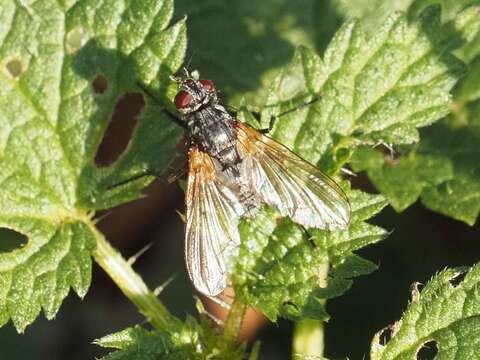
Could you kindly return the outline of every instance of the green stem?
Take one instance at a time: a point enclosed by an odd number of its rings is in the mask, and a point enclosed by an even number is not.
[[[305,357],[305,355],[323,358],[324,346],[324,326],[323,321],[311,319],[302,319],[296,323],[293,336],[293,360],[297,357]],[[329,266],[328,262],[320,265],[318,272],[318,285],[321,287],[327,287],[327,277]],[[322,300],[322,304],[327,301]]]
[[[230,343],[236,342],[241,329],[244,317],[247,309],[247,305],[241,298],[237,296],[232,303],[231,308],[225,323],[224,332],[224,338]]]
[[[116,249],[114,249],[101,233],[92,225],[92,231],[96,234],[97,246],[93,255],[96,262],[102,267],[124,294],[139,310],[145,317],[156,329],[171,332],[175,331],[179,328],[181,323],[179,319],[170,314],[166,308],[153,292],[152,293],[142,279]]]
[[[293,349],[294,359],[298,356],[303,357],[306,355],[323,357],[324,343],[324,329],[323,322],[319,320],[307,319],[302,319],[295,324],[293,339]]]

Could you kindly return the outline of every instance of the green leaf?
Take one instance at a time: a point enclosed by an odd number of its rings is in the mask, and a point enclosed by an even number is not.
[[[265,208],[251,220],[244,220],[239,227],[242,241],[235,269],[232,275],[236,294],[262,311],[270,320],[275,321],[280,316],[296,319],[307,317],[317,319],[329,318],[321,300],[340,295],[351,286],[353,277],[367,274],[376,269],[375,265],[351,252],[383,239],[387,232],[378,227],[363,222],[380,211],[387,203],[379,196],[370,195],[357,191],[348,191],[353,213],[351,224],[347,230],[339,231],[304,230],[289,219],[281,218],[271,209]],[[322,267],[331,264],[327,279],[322,277]]]
[[[438,186],[426,188],[422,194],[422,202],[430,209],[463,221],[470,225],[474,224],[480,212],[480,168],[478,161],[480,154],[480,127],[470,127],[453,131],[446,126],[439,126],[432,130],[427,144],[431,146],[425,150],[439,157],[446,163],[450,163],[454,168],[454,177]]]
[[[95,247],[95,231],[92,220],[93,211],[115,205],[140,196],[148,178],[141,179],[128,186],[110,189],[112,185],[134,174],[150,169],[162,169],[174,156],[176,142],[181,132],[148,100],[128,150],[118,161],[108,168],[98,168],[93,160],[117,101],[127,92],[137,91],[136,82],[150,83],[159,90],[161,99],[166,99],[169,89],[168,75],[176,71],[182,61],[185,48],[185,26],[183,21],[168,27],[173,10],[172,1],[106,1],[93,2],[84,0],[63,2],[47,0],[36,2],[3,1],[0,7],[0,182],[0,227],[12,229],[28,237],[27,246],[0,254],[0,325],[11,319],[20,332],[37,317],[42,308],[49,319],[54,317],[71,286],[79,296],[84,296],[90,284],[91,272],[90,254]],[[107,80],[107,90],[96,95],[92,83],[99,74]]]
[[[418,16],[426,8],[432,5],[439,4],[442,8],[442,17],[444,21],[452,20],[462,11],[469,6],[476,5],[480,4],[479,0],[416,0],[411,2],[408,11],[409,16],[413,18]]]
[[[388,15],[395,11],[406,11],[410,19],[414,19],[420,15],[427,7],[434,5],[440,5],[442,9],[442,20],[445,21],[451,20],[460,12],[469,6],[480,3],[478,0],[390,0],[361,0],[353,2],[349,2],[345,0],[329,0],[331,6],[337,15],[347,18],[360,18],[371,31],[375,31],[375,27],[381,24]]]
[[[411,153],[398,159],[392,159],[389,154],[383,154],[371,148],[364,147],[358,150],[355,155],[355,161],[352,162],[354,170],[366,170],[371,181],[380,192],[385,195],[391,205],[398,211],[402,211],[415,202],[422,193],[425,187],[436,186],[451,178],[453,173],[452,164],[430,154],[424,154],[416,152]]]
[[[425,206],[435,211],[473,225],[480,211],[480,184],[479,180],[480,168],[477,160],[480,155],[480,127],[473,126],[453,129],[443,122],[435,126],[424,133],[424,138],[419,148],[405,156],[393,161],[370,149],[365,149],[357,154],[357,159],[363,163],[361,167],[353,167],[357,170],[366,170],[372,183],[384,194],[392,206],[398,211],[402,211],[416,201],[420,197]]]
[[[149,331],[139,326],[135,326],[124,330],[120,332],[109,335],[95,341],[96,344],[105,348],[117,349],[118,350],[101,359],[108,360],[124,360],[131,359],[144,360],[167,359],[188,359],[191,352],[176,346],[173,338],[169,334],[161,332]],[[184,340],[194,340],[187,337]]]
[[[358,0],[350,3],[348,0],[329,0],[330,5],[334,13],[335,14],[345,19],[356,18],[361,19],[362,23],[371,31],[375,31],[376,27],[382,24],[385,19],[392,13],[396,11],[406,11],[413,0]]]
[[[480,296],[478,291],[480,283],[480,265],[475,265],[468,272],[464,269],[446,270],[438,274],[419,292],[417,283],[413,288],[411,303],[400,320],[386,330],[391,332],[390,340],[384,344],[381,340],[384,331],[378,332],[371,343],[371,360],[404,359],[415,359],[418,352],[424,345],[433,347],[432,341],[438,350],[435,359],[465,359],[477,357],[480,351]],[[458,279],[465,275],[464,280],[458,284]]]
[[[262,113],[262,123],[266,124],[271,116],[287,111],[321,94],[321,98],[309,106],[281,117],[272,131],[272,136],[330,174],[335,174],[350,160],[353,150],[359,145],[377,143],[381,141],[405,144],[418,141],[418,127],[429,125],[449,112],[451,102],[449,92],[463,70],[463,64],[449,53],[449,46],[443,46],[445,35],[441,28],[439,8],[429,8],[418,21],[409,24],[401,13],[390,16],[374,35],[369,36],[358,21],[348,21],[336,34],[327,49],[323,60],[307,48],[300,48],[290,65],[282,69],[270,89],[266,108]],[[375,270],[376,266],[351,252],[380,240],[386,236],[386,231],[364,222],[386,205],[384,198],[353,191],[347,191],[353,210],[352,222],[346,231],[319,231],[310,229],[306,232],[288,219],[281,219],[270,208],[263,211],[253,220],[247,221],[240,226],[242,244],[232,277],[236,293],[261,310],[271,321],[280,316],[296,319],[304,317],[323,319],[328,318],[322,300],[340,295],[352,285],[352,278]],[[323,277],[328,270],[328,280]]]
[[[107,336],[95,341],[96,344],[102,347],[117,350],[102,358],[104,360],[147,360],[166,359],[171,360],[196,359],[200,360],[205,359],[223,359],[240,360],[245,359],[245,346],[241,345],[239,346],[226,343],[218,333],[210,322],[204,319],[201,324],[197,323],[193,318],[188,317],[181,330],[177,332],[171,333],[156,331],[149,331],[137,325]],[[256,360],[257,345],[253,350],[250,359]]]
[[[390,16],[374,35],[368,36],[357,21],[349,21],[338,31],[327,49],[323,60],[306,48],[301,48],[296,57],[296,70],[290,69],[276,82],[270,93],[266,117],[292,107],[292,103],[285,103],[280,107],[274,105],[285,100],[286,94],[299,96],[307,90],[312,94],[321,95],[321,99],[305,110],[301,115],[284,116],[272,135],[292,147],[294,151],[315,163],[321,160],[322,166],[333,173],[349,160],[354,145],[383,143],[406,144],[418,141],[418,127],[429,125],[449,113],[451,104],[449,92],[464,69],[463,64],[449,53],[449,48],[443,45],[444,33],[441,28],[439,8],[429,8],[418,21],[408,24],[405,16],[400,13]],[[303,79],[297,77],[298,71],[305,73]]]
[[[397,211],[402,211],[413,203],[420,197],[423,204],[435,211],[473,225],[480,211],[480,167],[478,162],[480,143],[480,118],[479,114],[480,86],[480,58],[472,52],[476,42],[480,55],[480,19],[478,15],[479,7],[465,9],[457,18],[454,23],[450,23],[445,26],[455,29],[454,33],[464,39],[464,43],[454,42],[462,45],[457,51],[467,60],[473,57],[466,75],[454,88],[454,102],[452,106],[452,114],[440,123],[422,132],[422,142],[415,147],[400,149],[406,154],[396,159],[373,150],[362,148],[355,155],[351,165],[357,171],[366,171],[370,179],[377,189],[382,192]]]
[[[314,14],[321,14],[326,5],[314,0],[281,1],[271,0],[260,1],[254,0],[230,1],[226,0],[214,1],[176,0],[176,16],[188,15],[188,63],[190,68],[201,70],[203,76],[213,79],[217,87],[222,90],[230,105],[238,107],[244,99],[248,105],[260,109],[264,102],[268,88],[277,70],[289,64],[296,47],[300,44],[311,47],[315,46],[315,34],[323,38],[324,34],[319,32],[319,27],[325,25]]]

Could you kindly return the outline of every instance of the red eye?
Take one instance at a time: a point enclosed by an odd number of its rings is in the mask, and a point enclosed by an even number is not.
[[[214,83],[210,80],[206,79],[203,79],[199,81],[207,91],[211,91],[215,89]]]
[[[181,109],[185,108],[189,106],[193,99],[192,95],[186,91],[182,90],[177,93],[177,94],[174,101],[177,109]]]

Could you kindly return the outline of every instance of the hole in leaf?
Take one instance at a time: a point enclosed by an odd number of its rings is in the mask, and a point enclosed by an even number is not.
[[[419,360],[433,360],[437,354],[438,353],[438,349],[437,344],[434,340],[429,342],[425,343],[419,350],[416,355],[416,359]]]
[[[87,34],[84,28],[83,27],[79,27],[74,29],[69,32],[68,33],[66,37],[66,47],[69,52],[72,53],[76,51],[82,47],[86,42],[87,38]]]
[[[390,327],[386,327],[388,328],[383,329],[379,337],[379,341],[380,345],[385,346],[390,340],[392,336],[392,328]]]
[[[102,167],[108,166],[115,162],[126,149],[130,141],[137,122],[137,117],[140,113],[145,105],[144,100],[142,95],[138,93],[128,93],[120,98],[117,102],[109,125],[98,149],[95,159],[97,166]]]
[[[100,74],[95,77],[95,78],[92,82],[92,86],[95,94],[104,94],[108,87],[108,82],[105,76],[104,76]]]
[[[459,273],[449,280],[450,284],[454,287],[456,287],[462,283],[463,282],[466,275],[466,272],[463,272]]]
[[[22,74],[23,70],[22,62],[18,59],[12,59],[6,63],[6,69],[9,75],[13,78],[17,78]]]
[[[17,249],[19,249],[26,245],[28,241],[28,237],[16,231],[10,229],[4,228],[0,228],[0,253],[7,253]]]

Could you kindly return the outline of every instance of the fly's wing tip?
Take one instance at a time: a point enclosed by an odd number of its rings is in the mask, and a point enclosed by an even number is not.
[[[349,227],[350,223],[350,218],[346,218],[348,219],[343,219],[343,221],[337,224],[336,223],[336,228],[340,230],[345,230]]]
[[[220,294],[224,291],[227,286],[227,279],[225,273],[209,274],[200,268],[192,268],[187,260],[187,272],[192,285],[196,290],[202,294],[207,296],[214,297]]]
[[[194,286],[197,291],[204,295],[208,297],[215,297],[219,295],[224,291],[226,287],[226,283],[225,279],[222,279],[222,281],[215,284],[210,284],[202,282],[203,283],[199,284],[194,281],[192,281]]]
[[[351,222],[351,211],[350,207],[347,208],[345,212],[340,214],[340,216],[335,223],[331,225],[332,227],[337,229],[340,230],[344,230],[348,228]]]
[[[351,223],[352,213],[351,208],[349,203],[347,208],[346,211],[342,216],[341,228],[344,229],[348,228]]]

